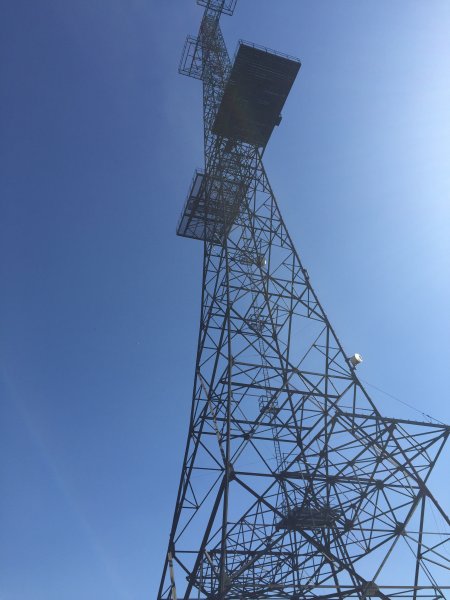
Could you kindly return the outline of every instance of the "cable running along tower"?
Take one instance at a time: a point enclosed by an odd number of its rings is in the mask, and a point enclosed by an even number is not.
[[[357,378],[354,360],[346,355],[316,295],[285,226],[261,159],[301,64],[297,59],[241,41],[231,63],[219,26],[220,16],[232,14],[237,0],[197,0],[205,8],[197,38],[187,37],[179,72],[202,81],[203,89],[205,169],[195,173],[177,230],[178,235],[202,241],[204,246],[201,318],[190,424],[174,515],[157,600],[232,599],[394,598],[423,599],[450,598],[450,521],[426,484],[450,432],[446,425],[383,417]]]

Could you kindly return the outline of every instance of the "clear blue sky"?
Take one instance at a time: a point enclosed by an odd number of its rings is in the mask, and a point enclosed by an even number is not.
[[[0,600],[151,600],[155,595],[171,520],[187,427],[195,357],[201,282],[201,244],[174,236],[175,226],[194,168],[202,165],[201,84],[176,74],[185,35],[196,32],[202,11],[193,0],[3,0],[0,27],[0,457]],[[266,154],[266,165],[289,228],[323,304],[347,351],[364,354],[361,378],[446,422],[450,422],[449,386],[450,346],[450,9],[449,0],[321,0],[240,0],[234,17],[223,17],[223,29],[231,51],[241,37],[300,57],[304,64]],[[449,510],[448,450],[432,478],[437,496]],[[369,387],[385,412],[395,416],[413,416],[403,405]]]

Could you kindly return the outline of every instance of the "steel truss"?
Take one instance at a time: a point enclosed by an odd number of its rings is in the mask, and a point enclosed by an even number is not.
[[[202,2],[205,8],[198,38],[187,38],[180,71],[203,81],[205,170],[197,184],[203,220],[192,226],[195,209],[192,193],[187,203],[182,235],[204,239],[202,307],[190,425],[172,528],[157,600],[229,599],[396,598],[450,598],[450,520],[426,485],[450,432],[446,425],[382,417],[358,379],[316,295],[285,226],[262,163],[260,147],[214,136],[212,128],[232,65],[219,26],[222,1]],[[224,13],[232,13],[235,2],[226,2]]]

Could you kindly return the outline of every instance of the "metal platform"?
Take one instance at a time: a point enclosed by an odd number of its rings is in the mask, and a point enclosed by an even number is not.
[[[205,240],[216,243],[220,243],[236,218],[242,200],[245,195],[245,189],[242,184],[228,180],[208,177],[201,171],[195,171],[190,190],[177,227],[177,235],[193,239]]]
[[[192,36],[188,36],[185,42],[179,66],[179,73],[191,77],[201,80],[203,75],[203,68],[202,47],[198,38]]]
[[[313,530],[333,527],[340,516],[340,512],[337,508],[328,506],[316,507],[304,506],[306,507],[296,507],[290,510],[286,515],[276,526],[276,530],[284,529],[289,530]]]
[[[226,138],[245,142],[258,147],[265,147],[269,140],[275,126],[280,123],[282,109],[301,65],[299,60],[249,43],[241,41],[238,47],[234,62],[213,127],[213,133]]]

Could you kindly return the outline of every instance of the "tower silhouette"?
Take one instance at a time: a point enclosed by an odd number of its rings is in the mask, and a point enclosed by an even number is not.
[[[355,373],[360,356],[347,357],[318,299],[287,230],[262,163],[262,155],[274,128],[281,123],[281,111],[301,65],[297,59],[242,41],[231,63],[219,25],[221,14],[232,15],[237,0],[197,0],[205,9],[197,37],[187,37],[179,72],[203,81],[205,168],[195,173],[177,229],[178,235],[204,242],[202,303],[192,407],[180,483],[157,600],[229,599],[398,598],[450,598],[450,521],[426,484],[450,432],[445,424],[382,417]]]

